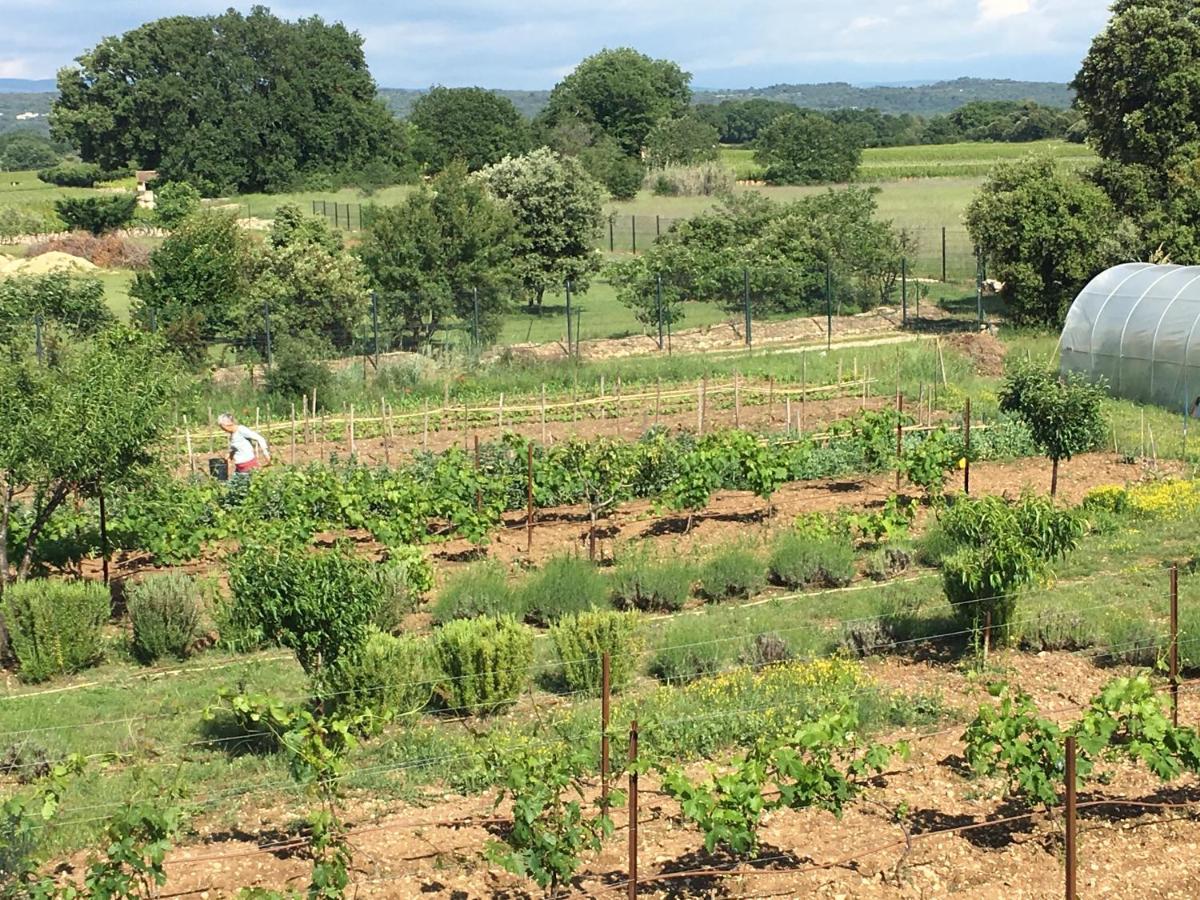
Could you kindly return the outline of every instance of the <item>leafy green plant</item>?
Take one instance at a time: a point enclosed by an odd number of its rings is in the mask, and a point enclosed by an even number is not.
[[[930,501],[941,498],[948,473],[953,470],[961,454],[961,442],[956,435],[951,435],[945,425],[939,425],[914,445],[906,446],[900,462],[900,471],[909,483],[924,489]]]
[[[69,674],[96,664],[102,656],[102,627],[109,619],[111,604],[109,591],[104,585],[92,582],[65,582],[38,579],[15,583],[5,588],[2,607],[11,650],[18,663],[18,674],[23,681],[40,682],[58,674]]]
[[[519,604],[528,620],[540,624],[551,624],[566,615],[603,607],[608,599],[608,585],[605,578],[591,562],[573,555],[561,555],[548,560],[543,567],[527,576],[518,589]]]
[[[463,619],[478,616],[499,616],[504,615],[523,616],[524,610],[509,583],[504,568],[491,559],[470,565],[465,569],[450,575],[433,605],[432,613],[435,623],[444,624],[454,619]]]
[[[635,549],[621,556],[611,577],[613,603],[619,608],[633,608],[648,611],[676,611],[682,608],[689,596],[694,578],[694,569],[686,560],[654,557],[644,550]]]
[[[433,649],[438,681],[434,690],[445,709],[474,715],[489,715],[511,705],[529,684],[533,659],[533,635],[530,629],[511,618],[452,620],[434,631]]]
[[[342,656],[352,653],[364,643],[372,619],[379,607],[379,586],[372,576],[372,564],[356,557],[348,547],[340,546],[328,551],[313,553],[302,547],[261,546],[249,545],[242,547],[230,571],[230,589],[239,617],[257,626],[266,637],[294,650],[302,667],[310,676],[319,677],[324,669],[335,665]]]
[[[1071,512],[1056,509],[1051,500],[1026,493],[1016,502],[993,496],[959,500],[941,514],[939,524],[945,538],[959,548],[942,557],[943,588],[960,622],[977,630],[989,615],[992,633],[1001,644],[1016,640],[1011,627],[1020,591],[1045,576],[1050,560],[1064,556],[1076,546],[1082,534],[1082,521]]]
[[[701,565],[699,574],[700,592],[703,597],[714,602],[730,599],[747,599],[759,593],[765,587],[767,579],[766,565],[756,550],[747,543],[733,543],[721,547],[708,557]]]
[[[599,849],[603,840],[613,833],[613,825],[605,808],[589,815],[585,805],[585,775],[594,763],[591,754],[584,748],[571,744],[520,747],[493,754],[490,764],[503,774],[497,807],[506,799],[512,799],[512,827],[504,835],[503,842],[490,842],[485,851],[488,858],[512,873],[530,878],[552,897],[558,896],[561,886],[568,882],[578,868],[582,852]],[[624,803],[620,792],[609,792],[610,806]]]
[[[681,683],[716,674],[734,662],[742,648],[742,642],[715,635],[709,624],[695,617],[684,616],[672,618],[664,629],[651,658],[650,673],[665,683]]]
[[[109,821],[105,829],[103,854],[93,857],[84,880],[87,896],[101,900],[134,900],[145,897],[155,897],[166,882],[165,858],[185,820],[185,812],[178,804],[165,802],[179,799],[179,791],[168,789],[154,800],[137,801],[125,804]]]
[[[196,580],[185,574],[169,573],[149,577],[126,586],[126,604],[132,627],[132,645],[135,656],[148,665],[168,655],[182,660],[190,654],[193,644],[200,635],[202,615],[205,603],[202,588]]]
[[[855,561],[853,549],[849,543],[835,539],[817,540],[808,539],[792,531],[783,533],[775,542],[769,561],[769,570],[773,580],[784,587],[797,588],[808,586],[822,586],[835,587],[847,584],[852,580],[855,573]]]
[[[57,892],[52,876],[40,874],[41,861],[38,851],[44,840],[47,826],[53,821],[60,808],[62,798],[69,787],[71,777],[79,774],[84,768],[83,756],[72,754],[49,766],[44,774],[35,780],[34,790],[25,794],[13,794],[0,802],[0,899],[11,900],[22,898],[53,898]]]
[[[708,780],[694,783],[678,768],[669,769],[664,777],[664,789],[679,801],[684,816],[696,822],[705,835],[705,846],[710,854],[720,845],[737,856],[753,858],[759,850],[758,832],[762,814],[773,809],[818,807],[841,815],[844,806],[858,795],[869,776],[881,772],[893,755],[908,755],[907,745],[858,744],[856,712],[840,712],[805,723],[779,739],[757,741],[752,748],[735,759],[727,772],[710,774]],[[773,785],[777,793],[768,799],[766,786]]]
[[[88,231],[95,235],[123,227],[131,221],[136,210],[137,198],[132,192],[112,195],[77,197],[67,197],[55,201],[55,211],[69,229],[76,229]]]
[[[906,535],[916,513],[915,506],[895,494],[890,494],[880,510],[866,510],[860,513],[848,513],[843,516],[843,521],[852,534],[858,535],[862,540],[875,544],[884,543]]]
[[[431,653],[428,638],[411,635],[393,636],[385,632],[371,631],[361,649],[340,659],[323,680],[321,696],[329,702],[331,710],[342,718],[363,717],[376,732],[392,719],[411,717],[425,708],[431,700],[433,684]]]
[[[372,574],[378,588],[378,605],[372,621],[382,631],[395,632],[401,629],[405,616],[416,611],[424,595],[433,587],[433,567],[421,548],[401,545],[390,549],[387,560],[374,567]]]
[[[596,611],[566,616],[550,627],[550,636],[558,658],[564,683],[571,691],[586,691],[597,694],[602,688],[602,656],[606,651],[610,657],[610,686],[615,693],[628,686],[637,671],[643,642],[638,614],[630,612]]]

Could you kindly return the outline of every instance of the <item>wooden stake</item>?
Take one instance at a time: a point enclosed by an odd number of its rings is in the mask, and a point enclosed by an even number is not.
[[[706,374],[701,381],[701,426],[700,431],[702,435],[704,431],[704,425],[707,415],[707,386],[708,380]]]
[[[1065,843],[1065,867],[1066,895],[1067,900],[1077,900],[1077,846],[1076,821],[1076,737],[1072,735],[1066,737],[1065,791],[1065,814],[1066,820]]]
[[[477,433],[474,437],[474,467],[477,483],[480,470],[480,445]],[[479,513],[482,511],[482,488],[477,485],[475,498],[476,512]]]
[[[422,443],[423,449],[428,450],[429,434],[429,402],[427,398],[424,405],[423,428],[423,436]]]
[[[660,416],[661,392],[661,377],[656,380],[656,392],[654,412],[654,417],[656,426],[659,422]]]
[[[498,412],[498,428],[502,431],[504,427],[504,394],[502,391],[499,395]]]
[[[698,381],[697,386],[697,435],[703,435],[703,392],[702,381]]]
[[[785,433],[790,435],[792,427],[791,398],[790,395],[785,395]]]
[[[449,409],[449,381],[445,381],[443,387],[443,401],[442,408],[443,412]]]
[[[938,357],[943,386],[948,388],[948,382],[942,346],[940,342],[940,338],[935,338],[936,347],[938,353]]]
[[[735,428],[740,428],[740,381],[738,373],[734,373],[734,418]]]
[[[185,430],[185,436],[187,453],[190,473],[194,475],[196,471],[191,434],[186,414],[183,419]]]
[[[541,435],[543,444],[547,443],[546,403],[546,395],[545,384],[542,382],[541,387],[540,414],[541,422]]]
[[[381,399],[381,417],[383,424],[383,449],[385,466],[390,467],[390,446],[391,442],[390,425],[388,414],[388,408],[386,399]]]
[[[768,423],[773,422],[773,409],[774,387],[774,380],[773,376],[770,376],[768,382]]]
[[[255,430],[260,430],[261,426],[260,417],[260,407],[256,406],[255,417]]]
[[[599,388],[599,405],[598,403],[601,418],[606,418],[606,412],[604,404],[605,396],[605,377],[603,373],[600,375]]]
[[[291,404],[291,424],[290,447],[290,460],[292,465],[295,465],[296,461],[297,433],[297,423],[295,405],[293,401]]]
[[[603,651],[602,658],[601,686],[602,690],[601,703],[601,758],[600,762],[601,780],[601,809],[607,812],[609,791],[608,785],[609,777],[609,736],[611,685],[611,660],[609,651]]]
[[[638,888],[637,860],[638,854],[638,779],[636,762],[638,757],[638,726],[635,719],[630,725],[629,748],[628,756],[629,764],[629,795],[628,799],[629,809],[628,864],[628,900],[637,900]]]
[[[533,445],[531,441],[527,445],[527,553],[531,552],[534,523],[533,465]]]
[[[348,424],[350,453],[352,456],[356,454],[355,427],[354,410],[354,404],[349,405],[349,426]]]

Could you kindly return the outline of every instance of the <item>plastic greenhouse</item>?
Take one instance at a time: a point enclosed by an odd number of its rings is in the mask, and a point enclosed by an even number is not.
[[[1067,312],[1061,343],[1061,372],[1080,373],[1093,381],[1104,377],[1113,396],[1157,404],[1186,414],[1200,391],[1200,267],[1133,263],[1116,266],[1098,275],[1082,291]]]

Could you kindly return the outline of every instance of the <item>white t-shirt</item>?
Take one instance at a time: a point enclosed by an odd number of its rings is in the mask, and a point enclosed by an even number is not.
[[[237,465],[249,462],[256,458],[254,444],[258,444],[264,456],[268,456],[269,452],[266,439],[259,433],[243,425],[238,425],[235,431],[230,434],[229,446],[233,456],[233,463]]]

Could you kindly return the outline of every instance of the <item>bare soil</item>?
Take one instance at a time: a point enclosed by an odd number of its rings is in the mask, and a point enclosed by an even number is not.
[[[959,726],[898,731],[884,738],[911,740],[912,758],[896,762],[841,819],[822,811],[777,811],[764,820],[761,860],[733,875],[707,871],[734,865],[727,857],[705,853],[701,833],[681,819],[677,804],[659,791],[655,777],[643,777],[640,794],[638,850],[640,897],[754,897],[923,898],[949,895],[976,898],[1052,898],[1064,895],[1061,820],[1017,803],[994,798],[995,785],[964,777]],[[384,805],[367,796],[349,797],[345,804],[354,850],[353,897],[515,898],[541,896],[541,891],[484,860],[481,850],[503,824],[491,821],[491,798],[434,794],[423,807]],[[1178,809],[1148,809],[1118,804],[1080,809],[1078,889],[1084,897],[1188,898],[1200,895],[1200,868],[1195,863],[1200,827],[1193,811],[1200,798],[1200,785],[1193,776],[1165,786],[1144,770],[1122,764],[1111,782],[1081,795],[1080,802],[1104,800],[1183,804]],[[299,849],[282,846],[302,808],[280,801],[257,807],[247,800],[237,812],[201,821],[197,838],[169,855],[166,897],[230,898],[243,886],[304,889],[311,863]],[[1000,653],[993,655],[991,675],[1004,675],[1033,694],[1043,712],[1066,722],[1098,687],[1120,670],[1101,670],[1077,655]],[[938,691],[966,717],[986,698],[984,678],[967,674],[962,666],[891,658],[866,663],[880,684],[906,691]],[[619,897],[626,893],[628,814],[624,808],[613,813],[617,832],[598,854],[588,856],[567,895]],[[1181,694],[1181,722],[1195,722],[1200,715],[1200,698],[1186,689]],[[903,826],[894,818],[896,809],[907,809]]]

